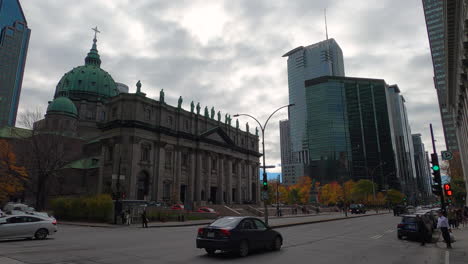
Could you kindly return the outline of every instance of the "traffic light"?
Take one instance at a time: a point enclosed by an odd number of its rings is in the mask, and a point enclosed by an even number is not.
[[[436,177],[436,174],[439,174],[440,176],[440,168],[438,160],[438,157],[436,153],[432,153],[434,154],[431,154],[431,159],[433,175]]]
[[[264,180],[263,183],[263,190],[267,191],[268,189],[268,181]]]
[[[444,191],[445,195],[449,198],[452,196],[453,192],[452,192],[450,184],[444,184]]]
[[[438,196],[442,195],[441,188],[440,190],[440,185],[438,184],[434,184],[430,187],[432,187],[432,192],[433,194]]]

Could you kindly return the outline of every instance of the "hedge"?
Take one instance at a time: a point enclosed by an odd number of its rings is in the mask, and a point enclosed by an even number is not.
[[[110,219],[112,219],[113,207],[113,202],[111,196],[106,194],[101,194],[101,195],[81,197],[61,197],[51,200],[51,207],[53,211],[54,216],[59,219],[64,220],[70,220],[91,221],[95,221],[106,222]]]

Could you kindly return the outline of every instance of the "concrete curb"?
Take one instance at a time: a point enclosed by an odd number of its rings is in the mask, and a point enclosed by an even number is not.
[[[390,213],[379,213],[373,214],[364,215],[349,217],[339,217],[327,219],[300,222],[284,224],[271,225],[272,228],[282,228],[294,226],[311,224],[327,222],[343,220],[358,218],[365,217],[380,215],[388,214]],[[129,227],[129,226],[115,225],[102,225],[90,223],[85,223],[63,222],[64,223],[59,222],[59,225],[83,226],[86,227],[110,228],[118,228]],[[170,225],[149,225],[148,228],[167,228],[178,227],[201,226],[210,224],[213,220],[208,221],[196,223],[184,224],[183,223]],[[141,228],[143,227],[137,226],[130,226],[134,228]],[[273,219],[279,219],[278,217]]]
[[[343,220],[345,220],[357,218],[367,217],[379,215],[390,214],[388,213],[376,213],[378,214],[373,214],[357,216],[349,217],[343,217],[327,219],[311,221],[295,223],[285,224],[271,225],[271,227],[275,229],[278,228],[282,228],[294,226],[311,224],[336,221]]]

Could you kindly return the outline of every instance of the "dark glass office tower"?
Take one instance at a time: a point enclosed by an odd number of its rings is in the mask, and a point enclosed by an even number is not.
[[[446,26],[444,18],[444,8],[445,0],[422,0],[423,5],[432,59],[434,72],[434,83],[437,93],[446,145],[447,149],[453,151],[459,151],[458,142],[455,130],[455,122],[453,116],[447,104],[446,66],[445,40],[446,34]]]
[[[395,160],[392,139],[392,131],[387,102],[387,85],[384,80],[346,77],[328,76],[306,81],[307,119],[307,137],[309,148],[309,155],[311,164],[310,175],[324,183],[332,181],[345,180],[349,178],[356,180],[365,179],[374,180],[382,188],[395,188],[400,189],[400,185],[396,175]]]
[[[0,127],[7,126],[15,126],[16,118],[20,96],[30,34],[30,30],[27,26],[27,22],[18,0],[0,0]]]

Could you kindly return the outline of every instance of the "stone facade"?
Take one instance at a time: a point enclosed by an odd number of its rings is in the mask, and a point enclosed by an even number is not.
[[[149,98],[140,93],[128,94],[124,93],[110,99],[105,105],[106,113],[106,120],[98,126],[101,131],[99,139],[102,146],[98,188],[99,192],[124,192],[126,199],[160,201],[200,205],[209,202],[220,204],[240,203],[247,201],[256,202],[260,200],[258,136],[240,130],[224,122],[160,102]],[[116,183],[120,177],[120,186]]]

